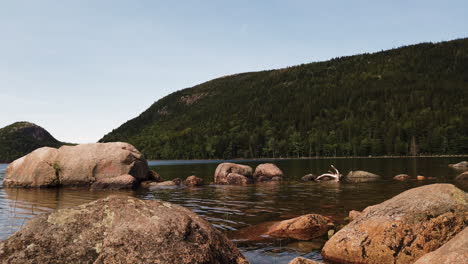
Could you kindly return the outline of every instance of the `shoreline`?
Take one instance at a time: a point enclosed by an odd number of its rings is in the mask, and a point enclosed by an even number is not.
[[[468,158],[468,154],[461,154],[459,155],[429,155],[407,156],[344,156],[330,157],[326,156],[312,157],[287,157],[274,158],[270,157],[248,158],[244,158],[222,159],[149,159],[146,161],[234,161],[243,160],[247,161],[266,160],[307,160],[312,159],[310,160],[331,159],[380,159],[403,158]]]

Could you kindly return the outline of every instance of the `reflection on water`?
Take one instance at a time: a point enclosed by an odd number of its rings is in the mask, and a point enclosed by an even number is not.
[[[456,158],[401,158],[397,159],[331,159],[309,160],[284,160],[274,161],[285,173],[286,182],[280,183],[269,183],[244,186],[218,186],[212,185],[196,188],[183,188],[173,187],[150,190],[93,192],[79,188],[45,189],[4,189],[0,187],[0,239],[4,239],[17,230],[33,215],[52,210],[81,204],[113,194],[122,194],[135,196],[144,199],[156,199],[168,201],[182,205],[203,216],[217,228],[232,238],[236,238],[236,230],[250,226],[274,220],[286,219],[309,213],[317,213],[331,217],[338,224],[344,223],[344,219],[350,210],[362,210],[367,206],[379,203],[405,190],[422,185],[439,182],[451,182],[458,172],[446,167],[450,163],[455,163],[464,159]],[[267,263],[286,263],[298,255],[321,261],[320,251],[323,241],[300,242],[283,240],[250,242],[234,239],[247,258],[254,264]],[[333,164],[345,174],[350,170],[362,169],[382,175],[384,180],[379,182],[354,184],[329,182],[319,183],[301,183],[296,180],[308,173],[321,173],[327,171],[330,164]],[[205,179],[206,183],[212,181],[213,173],[219,161],[161,162],[150,163],[165,179],[184,178],[194,174]],[[421,181],[398,182],[391,179],[395,174],[406,173],[414,176],[421,175],[438,178],[431,181]],[[6,165],[0,163],[0,181],[3,177]],[[236,161],[254,166],[262,162],[254,161]]]

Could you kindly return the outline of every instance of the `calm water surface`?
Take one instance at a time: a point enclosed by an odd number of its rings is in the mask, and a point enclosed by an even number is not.
[[[235,237],[236,230],[269,221],[286,219],[309,213],[316,213],[332,217],[338,225],[345,223],[344,219],[350,210],[361,210],[370,205],[382,202],[405,190],[426,184],[437,183],[453,183],[453,178],[460,173],[448,167],[447,164],[459,162],[468,158],[432,158],[377,158],[355,159],[322,159],[276,160],[272,161],[285,172],[285,182],[277,184],[268,183],[245,186],[221,186],[209,185],[198,188],[189,188],[169,187],[150,190],[93,192],[79,188],[43,189],[5,189],[0,186],[0,241],[15,232],[33,216],[48,211],[77,205],[118,193],[151,200],[156,199],[168,201],[182,205],[203,216],[217,228],[224,232],[231,238]],[[252,264],[271,263],[285,263],[297,256],[303,256],[321,262],[320,248],[324,241],[301,242],[284,240],[256,242],[247,242],[241,239],[233,239]],[[207,183],[212,181],[215,168],[221,161],[151,161],[150,166],[161,174],[164,179],[184,178],[190,175],[196,175],[205,179]],[[376,183],[302,183],[297,181],[304,175],[310,173],[320,174],[328,170],[332,163],[344,174],[351,170],[365,170],[382,175],[385,179]],[[401,173],[406,173],[413,176],[422,175],[429,177],[436,177],[437,180],[400,182],[393,181],[391,177]],[[265,161],[239,161],[235,162],[249,165],[253,167]],[[2,182],[7,164],[0,164],[0,180]]]

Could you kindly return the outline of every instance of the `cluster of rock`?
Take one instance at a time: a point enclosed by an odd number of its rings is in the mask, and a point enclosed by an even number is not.
[[[271,163],[261,164],[257,166],[254,173],[250,166],[240,164],[230,163],[220,163],[215,170],[214,179],[215,184],[239,185],[248,184],[257,182],[278,181],[282,180],[283,172],[275,165]]]

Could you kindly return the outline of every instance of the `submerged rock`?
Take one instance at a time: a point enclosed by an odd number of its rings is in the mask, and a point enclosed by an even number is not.
[[[447,263],[468,264],[468,228],[466,228],[459,233],[453,238],[442,246],[436,250],[424,255],[415,262],[415,264],[426,264],[443,263]]]
[[[364,171],[351,171],[347,174],[346,179],[346,181],[355,183],[364,182],[372,182],[381,180],[381,178],[379,175],[372,173]]]
[[[58,149],[46,147],[38,149],[23,157],[12,162],[7,168],[3,185],[7,187],[44,187],[65,186],[70,185],[74,186],[81,185],[89,186],[96,182],[109,180],[104,180],[124,175],[131,175],[139,182],[148,178],[148,166],[146,161],[138,150],[130,144],[121,142],[114,142],[112,143],[101,143],[85,144],[74,146],[63,146]]]
[[[327,259],[341,263],[411,263],[423,255],[438,248],[455,236],[459,232],[464,229],[468,220],[466,214],[468,210],[468,194],[450,184],[432,184],[408,190],[382,203],[368,207],[364,210],[362,215],[339,231],[327,242],[322,250],[322,255]]]
[[[307,182],[308,181],[314,181],[317,177],[317,175],[312,174],[308,174],[304,176],[301,179],[301,181]]]
[[[107,198],[98,200],[77,207],[46,213],[35,217],[31,220],[19,231],[0,243],[0,258],[3,263],[19,264],[38,263],[180,263],[248,264],[248,263],[237,248],[219,231],[202,218],[186,208],[166,202],[143,200],[126,196],[111,196]]]
[[[297,257],[295,258],[288,263],[289,264],[318,264],[320,263],[309,259],[308,259],[301,257]]]
[[[184,182],[185,185],[188,186],[192,187],[195,186],[202,186],[204,184],[204,180],[201,178],[197,177],[193,175],[188,177],[187,177],[185,181]]]
[[[238,164],[230,163],[222,163],[217,166],[214,176],[214,180],[215,184],[235,184],[252,183],[252,169],[250,166]]]
[[[253,176],[255,181],[259,182],[268,181],[274,180],[275,181],[281,180],[283,176],[283,172],[275,165],[271,163],[264,163],[266,164],[261,164],[256,167],[255,172]]]
[[[292,219],[281,221],[271,226],[265,234],[272,237],[287,238],[291,238],[299,240],[308,240],[326,235],[330,227],[331,220],[328,218],[318,214],[308,214],[306,215],[300,216]]]
[[[406,181],[411,179],[411,177],[407,174],[400,174],[393,177],[394,180],[402,181]]]

